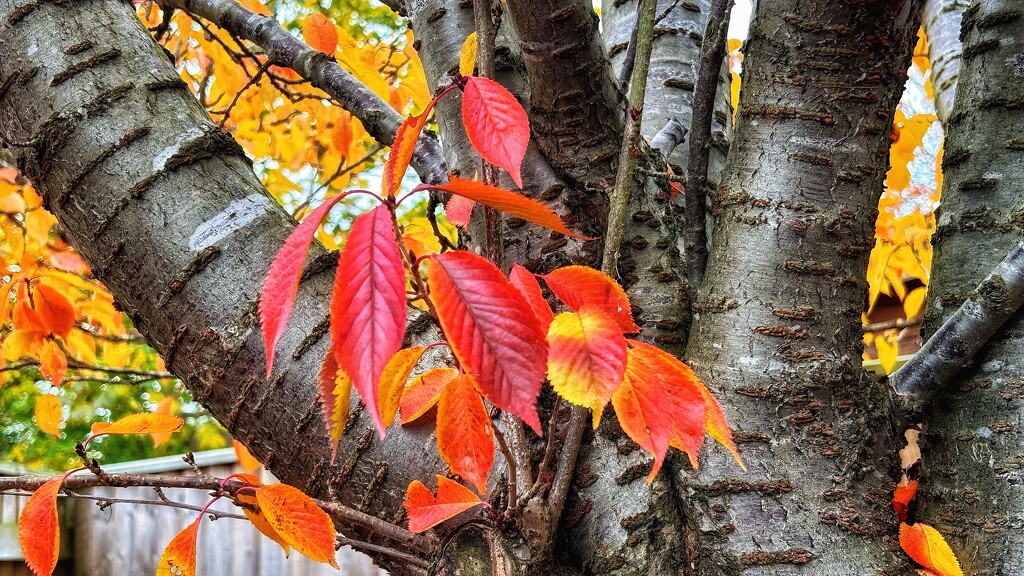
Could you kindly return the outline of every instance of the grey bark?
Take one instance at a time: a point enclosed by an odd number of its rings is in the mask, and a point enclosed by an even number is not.
[[[1019,87],[1024,76],[1024,20],[1019,6],[1009,2],[974,2],[963,16],[963,57],[953,112],[949,117],[943,166],[944,181],[924,331],[934,332],[1018,240],[1024,229],[1020,182],[1024,172],[1021,153],[1024,147],[1019,128],[1024,119],[1024,104]],[[966,573],[974,575],[1021,575],[1024,553],[1024,430],[1020,424],[1024,413],[1024,324],[1019,313],[1003,327],[946,395],[935,400],[933,412],[925,417],[925,431],[921,437],[924,465],[921,518],[942,532],[958,555]]]
[[[963,13],[969,4],[969,0],[926,0],[923,7],[922,24],[928,40],[928,55],[931,65],[931,76],[935,93],[935,103],[938,118],[945,125],[954,105],[954,100],[961,63],[961,47],[960,32]]]
[[[69,238],[141,331],[200,402],[283,481],[306,489],[310,494],[367,509],[389,521],[399,521],[406,486],[424,470],[442,469],[428,427],[395,428],[381,444],[367,416],[356,411],[334,464],[313,383],[327,348],[326,321],[335,257],[314,246],[290,324],[280,344],[282,362],[269,382],[265,378],[264,344],[256,319],[256,302],[268,265],[294,224],[260,184],[240,147],[214,125],[126,3],[115,0],[57,3],[0,1],[0,132],[6,141],[24,144],[16,149],[20,169],[31,179]],[[403,566],[388,566],[401,575]]]
[[[916,38],[919,3],[878,1],[854,4],[779,0],[759,3],[747,47],[737,127],[724,174],[711,208],[715,221],[708,271],[696,303],[687,360],[718,398],[730,420],[748,470],[746,474],[720,450],[704,452],[700,471],[692,472],[677,461],[671,466],[676,489],[688,496],[681,502],[696,575],[833,575],[903,573],[909,568],[894,547],[895,517],[888,505],[895,482],[897,437],[885,388],[862,371],[861,312],[866,292],[865,275],[890,141],[890,126]]]

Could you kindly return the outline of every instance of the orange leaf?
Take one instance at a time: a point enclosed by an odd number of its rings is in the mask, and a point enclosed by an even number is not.
[[[257,530],[281,546],[285,554],[286,558],[290,555],[290,548],[288,544],[269,522],[257,504],[257,499],[255,494],[247,491],[236,494],[236,498],[241,502],[252,506],[255,508],[243,507],[243,512]],[[256,475],[246,473],[234,476],[249,485],[257,488],[265,486]]]
[[[524,267],[515,262],[510,270],[509,277],[511,284],[520,291],[530,304],[541,323],[542,326],[546,331],[555,317],[550,306],[543,296],[540,286],[535,276]]]
[[[339,369],[332,350],[329,350],[322,364],[318,378],[318,392],[332,445],[332,461],[336,454],[337,447],[346,424],[350,408],[352,384],[343,371]]]
[[[400,402],[401,424],[403,425],[418,418],[428,411],[439,399],[444,386],[459,375],[455,368],[433,368],[412,381],[403,393]]]
[[[436,476],[438,483],[437,498],[418,480],[412,482],[408,487],[404,506],[408,513],[410,531],[420,533],[477,505],[483,503],[478,497],[465,487],[442,476]]]
[[[402,181],[412,159],[416,144],[436,100],[431,100],[422,112],[416,116],[410,116],[405,119],[396,131],[395,138],[388,155],[383,172],[382,183],[384,195],[391,198],[400,190]]]
[[[918,480],[910,480],[905,484],[899,484],[894,492],[892,503],[900,522],[905,522],[909,508],[909,504],[916,495],[918,487]]]
[[[333,23],[325,16],[321,13],[317,12],[309,15],[303,21],[301,26],[303,38],[309,46],[318,51],[328,54],[333,55],[337,47],[338,41],[338,32]]]
[[[498,407],[519,417],[538,434],[542,434],[535,404],[546,372],[546,344],[543,330],[529,305],[519,291],[511,285],[499,269],[483,257],[464,251],[450,251],[431,258],[427,273],[429,289],[443,331],[463,371],[471,375],[484,396]]]
[[[96,436],[103,435],[138,434],[147,434],[165,432],[176,432],[180,430],[183,424],[183,419],[169,415],[150,413],[140,413],[124,417],[112,423],[98,422],[92,425],[92,434]]]
[[[243,444],[241,444],[238,440],[232,439],[234,451],[238,460],[238,464],[244,469],[249,472],[253,472],[257,470],[262,466],[261,462],[254,457]]]
[[[381,377],[378,400],[379,406],[385,427],[390,427],[393,423],[398,410],[401,397],[413,369],[426,349],[421,345],[401,350],[394,355],[385,367]]]
[[[492,436],[491,421],[481,398],[468,377],[464,375],[452,380],[442,391],[438,403],[438,410],[436,434],[439,452],[452,471],[472,482],[480,493],[486,493],[488,475],[493,465],[494,447]]]
[[[257,488],[256,495],[258,504],[268,522],[287,544],[302,554],[316,561],[331,564],[335,569],[339,568],[335,561],[335,528],[329,516],[317,506],[315,502],[299,490],[284,484],[274,484]]]
[[[50,480],[35,491],[25,504],[18,522],[18,534],[20,546],[27,565],[38,576],[49,576],[56,566],[60,544],[58,516],[56,505],[58,496],[64,477]]]
[[[61,437],[60,426],[63,416],[63,407],[58,397],[52,394],[44,394],[37,397],[34,410],[37,425],[42,431],[57,437]]]
[[[462,101],[462,116],[467,135],[471,143],[483,159],[507,171],[518,187],[522,188],[520,169],[530,138],[529,120],[523,108],[512,94],[500,84],[490,79],[472,76],[466,79]]]
[[[613,279],[595,269],[583,266],[574,265],[557,269],[543,277],[554,294],[569,308],[577,311],[585,304],[596,305],[617,320],[623,331],[627,333],[639,333],[639,328],[633,320],[629,299],[619,284]]]
[[[570,231],[560,217],[544,203],[519,193],[491,186],[479,181],[464,179],[454,175],[449,175],[449,183],[418,186],[418,190],[429,189],[440,190],[475,201],[507,214],[572,237],[582,239],[589,238]],[[468,222],[468,211],[466,219]]]
[[[930,526],[920,523],[912,525],[901,523],[899,536],[901,547],[914,561],[941,576],[963,576],[963,572],[955,555],[940,533]]]
[[[555,392],[570,402],[590,408],[593,412],[593,427],[598,426],[604,408],[623,379],[626,370],[627,354],[626,342],[616,321],[594,305],[585,305],[576,313],[568,312],[560,314],[550,324],[547,335],[549,350],[547,375]]]
[[[58,344],[53,339],[47,339],[42,344],[39,355],[40,369],[45,379],[50,380],[53,385],[58,386],[61,384],[67,372],[67,359],[65,354]]]
[[[37,284],[32,291],[32,302],[45,331],[66,339],[74,325],[75,317],[75,310],[69,299],[53,287],[43,284]]]
[[[180,532],[173,538],[165,549],[159,561],[156,576],[196,576],[197,539],[201,516]]]
[[[154,414],[167,415],[171,415],[171,411],[173,406],[174,396],[167,396],[159,402]],[[157,447],[166,442],[170,439],[172,432],[157,432],[149,434],[154,443],[154,447]]]

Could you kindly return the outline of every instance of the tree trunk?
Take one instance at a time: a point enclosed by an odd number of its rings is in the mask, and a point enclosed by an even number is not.
[[[962,14],[969,4],[969,0],[926,0],[923,8],[922,23],[928,42],[928,55],[931,66],[931,75],[935,96],[935,104],[938,118],[945,125],[953,108],[961,61],[961,46],[960,35]]]
[[[1019,183],[1024,176],[1021,154],[1024,147],[1019,128],[1024,121],[1024,103],[1020,91],[1024,68],[1020,45],[1024,40],[1024,19],[1020,10],[1001,2],[974,2],[963,16],[963,58],[954,107],[949,119],[943,166],[944,180],[925,326],[932,333],[1018,241],[1024,229],[1024,216]],[[966,373],[935,401],[921,438],[924,464],[921,519],[941,531],[958,554],[966,574],[1006,576],[1024,574],[1020,559],[1024,558],[1024,379],[1024,319],[1017,313],[990,342]]]
[[[692,473],[677,459],[673,466],[675,486],[681,495],[695,575],[835,575],[901,573],[907,566],[894,550],[895,517],[889,505],[898,468],[892,408],[884,387],[861,369],[861,314],[866,292],[866,268],[889,147],[891,122],[906,76],[918,26],[917,2],[840,3],[779,1],[759,3],[749,40],[735,137],[712,209],[716,218],[707,278],[698,296],[687,359],[721,402],[732,424],[748,470],[745,474],[719,450],[702,454],[701,469]]]
[[[379,440],[368,417],[357,408],[334,463],[314,384],[328,345],[327,314],[335,257],[314,245],[288,330],[279,344],[282,358],[269,381],[265,376],[264,344],[256,318],[256,303],[267,268],[294,223],[260,184],[239,145],[215,126],[127,4],[118,0],[55,3],[0,1],[0,132],[16,149],[20,168],[33,182],[73,243],[142,333],[201,403],[284,482],[370,511],[389,521],[398,521],[407,484],[442,467],[428,426],[392,428],[385,443]],[[402,566],[389,566],[401,575]]]

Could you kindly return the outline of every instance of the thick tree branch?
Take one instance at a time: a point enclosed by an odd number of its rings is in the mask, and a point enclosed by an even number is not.
[[[890,376],[890,383],[898,393],[926,398],[940,391],[953,377],[970,364],[973,358],[999,329],[1024,303],[1024,240],[1023,238],[982,282],[956,312],[945,321],[939,329],[906,364]]]
[[[953,108],[962,55],[962,47],[960,38],[961,24],[964,12],[970,3],[969,0],[925,0],[923,10],[922,25],[928,40],[928,55],[931,65],[931,76],[935,93],[935,104],[938,118],[945,124]]]
[[[725,54],[729,16],[732,0],[713,0],[706,27],[694,89],[686,179],[684,240],[688,280],[694,291],[702,284],[708,257],[706,207],[708,194],[705,189],[708,178],[708,167],[711,150],[711,137],[715,103],[721,68]]]
[[[601,271],[612,277],[617,276],[617,266],[620,247],[625,233],[630,196],[636,183],[636,171],[641,144],[640,135],[642,114],[653,41],[653,32],[657,0],[641,0],[637,16],[635,60],[629,84],[626,127],[618,158],[618,168],[614,186],[610,195],[610,208]],[[580,406],[573,406],[566,440],[559,458],[549,498],[553,527],[559,523],[570,483],[575,470],[583,433],[589,421],[589,410]]]
[[[291,68],[313,85],[327,93],[352,115],[359,119],[369,134],[382,144],[391,145],[403,117],[382,99],[343,68],[332,58],[311,48],[300,39],[287,32],[273,17],[255,14],[233,0],[158,0],[163,7],[180,9],[194,16],[211,21],[236,37],[255,43],[267,52],[271,63]],[[412,163],[423,182],[436,183],[446,181],[446,167],[439,143],[428,136],[421,136]]]
[[[582,0],[547,0],[540,2],[512,0],[507,3],[512,26],[518,37],[529,82],[531,131],[539,149],[559,173],[593,188],[606,190],[610,185],[623,125],[621,98],[602,44],[596,15],[590,2]]]

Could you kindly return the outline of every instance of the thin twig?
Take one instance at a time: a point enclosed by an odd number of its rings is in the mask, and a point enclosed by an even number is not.
[[[630,194],[635,183],[637,162],[640,151],[640,137],[642,113],[653,42],[654,22],[657,4],[657,0],[641,0],[638,10],[638,25],[636,58],[627,99],[627,118],[614,187],[610,194],[610,204],[602,267],[603,273],[616,277],[618,254],[625,230]],[[552,487],[548,497],[553,533],[558,526],[575,469],[583,434],[590,418],[588,409],[578,406],[573,406],[567,434],[552,483]]]
[[[244,92],[248,90],[251,86],[258,84],[260,78],[267,71],[271,64],[267,61],[259,66],[256,72],[234,95],[227,107],[222,111],[211,111],[211,114],[216,114],[223,115],[218,125],[222,129],[224,129],[230,117],[230,113]]]
[[[699,65],[694,85],[691,124],[685,190],[685,212],[684,243],[688,280],[692,289],[696,290],[702,283],[708,257],[706,221],[706,194],[705,190],[711,145],[711,131],[714,114],[714,107],[722,64],[725,54],[729,15],[732,0],[713,0],[705,30]]]
[[[914,326],[918,326],[922,324],[923,316],[920,315],[912,318],[900,318],[873,323],[865,324],[862,327],[863,332],[876,332],[893,329],[902,329]]]

